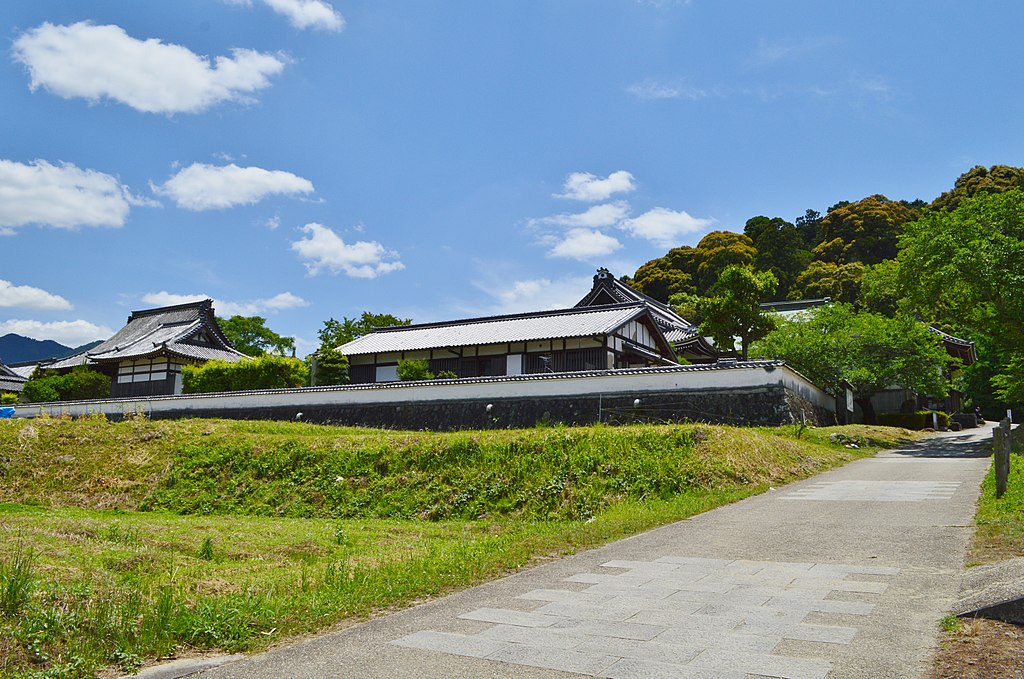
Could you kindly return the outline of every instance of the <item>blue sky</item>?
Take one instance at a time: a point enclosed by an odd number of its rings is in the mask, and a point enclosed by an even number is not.
[[[1015,2],[745,2],[662,0],[459,1],[185,0],[162,2],[11,0],[0,4],[4,43],[0,58],[0,330],[75,345],[110,335],[132,311],[209,295],[222,315],[261,315],[308,353],[324,320],[372,311],[428,321],[571,305],[586,292],[598,265],[620,276],[676,245],[693,245],[711,229],[741,230],[747,218],[761,214],[787,218],[879,192],[895,199],[933,199],[973,165],[1024,165],[1018,38],[1024,6]]]

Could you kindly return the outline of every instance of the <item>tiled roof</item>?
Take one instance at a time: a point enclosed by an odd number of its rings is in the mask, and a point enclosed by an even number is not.
[[[523,314],[480,318],[430,324],[403,326],[376,330],[338,348],[345,355],[355,355],[428,349],[594,336],[610,333],[630,321],[650,312],[642,303],[631,303]]]
[[[166,354],[192,359],[238,361],[245,356],[232,348],[224,337],[214,317],[211,299],[205,301],[133,312],[124,327],[108,340],[92,349],[45,366],[49,369],[65,369],[89,363],[104,363]],[[213,338],[214,346],[201,345],[190,340],[204,330]]]
[[[6,366],[10,371],[17,375],[26,379],[29,379],[36,368],[38,364],[34,363],[26,365],[20,365]]]
[[[642,302],[646,304],[651,310],[655,318],[664,329],[671,328],[686,330],[696,330],[696,326],[680,316],[673,307],[648,296],[634,289],[618,280],[606,269],[599,269],[597,274],[594,278],[594,288],[577,303],[575,307],[587,307],[600,306],[594,303],[602,291],[620,303]]]
[[[941,338],[947,351],[950,355],[961,359],[964,365],[968,366],[974,364],[977,360],[977,352],[975,342],[962,339],[944,332],[932,326],[928,326],[928,330]]]
[[[20,392],[28,378],[20,376],[7,366],[0,362],[0,391],[15,392]]]
[[[606,268],[600,268],[594,278],[594,287],[575,306],[579,308],[598,308],[608,303],[603,300],[611,299],[619,303],[642,303],[649,309],[653,318],[669,342],[679,353],[714,358],[721,356],[720,352],[700,334],[698,327],[685,319],[671,306],[648,296],[634,289],[617,279]]]

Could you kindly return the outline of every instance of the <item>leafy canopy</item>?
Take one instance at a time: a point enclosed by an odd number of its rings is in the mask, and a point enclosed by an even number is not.
[[[886,259],[893,259],[897,253],[897,241],[905,223],[916,218],[920,211],[903,201],[892,201],[882,195],[873,195],[858,201],[834,208],[820,222],[820,243],[812,250],[816,260],[840,264],[858,262],[865,264],[874,264]]]
[[[320,344],[314,358],[309,359],[313,370],[312,361],[315,360],[314,381],[319,386],[345,384],[349,382],[349,359],[337,349],[343,345],[377,328],[407,325],[411,324],[411,319],[402,319],[389,314],[374,314],[364,310],[359,318],[344,317],[341,321],[331,318],[324,322],[323,326],[318,332]]]
[[[801,233],[796,226],[778,217],[757,216],[748,220],[744,228],[744,234],[751,238],[756,251],[753,263],[756,270],[772,272],[778,281],[778,287],[771,299],[784,299],[796,278],[807,266],[811,259],[810,251],[805,248]]]
[[[699,300],[697,304],[699,313],[702,318],[701,329],[714,338],[717,346],[724,350],[733,350],[736,337],[740,339],[742,359],[747,359],[750,344],[766,335],[774,326],[774,320],[770,315],[760,310],[759,303],[773,294],[777,284],[775,276],[770,272],[755,272],[748,266],[732,265],[724,268],[713,289],[714,296]]]
[[[907,224],[900,245],[898,281],[917,308],[930,314],[932,318],[958,325],[996,351],[1002,368],[993,376],[991,383],[1003,398],[1016,401],[1024,398],[1024,190],[1012,189],[1001,193],[981,193],[961,201],[955,211],[928,211],[917,221]]]
[[[958,177],[952,190],[943,193],[932,202],[931,208],[941,210],[954,210],[966,199],[977,195],[999,193],[1014,189],[1024,188],[1024,168],[1001,165],[996,165],[987,169],[983,166],[976,166]]]
[[[861,407],[868,422],[874,423],[874,412],[870,400],[872,396],[891,387],[900,387],[940,396],[947,392],[948,384],[943,372],[952,360],[946,352],[939,337],[928,329],[926,325],[905,314],[893,317],[867,312],[855,312],[851,304],[836,304],[815,308],[799,320],[783,321],[755,347],[754,354],[760,357],[782,359],[820,386],[838,393],[844,380],[853,386],[854,398]]]
[[[374,314],[364,310],[359,318],[352,318],[344,317],[341,321],[331,318],[324,322],[324,326],[318,332],[321,348],[327,347],[336,348],[372,331],[375,328],[411,325],[411,319],[402,319],[390,314]]]
[[[261,356],[267,354],[287,355],[295,350],[295,342],[293,338],[284,337],[269,329],[266,325],[266,319],[258,316],[247,316],[236,315],[218,322],[225,336],[234,348],[244,354],[251,356]]]

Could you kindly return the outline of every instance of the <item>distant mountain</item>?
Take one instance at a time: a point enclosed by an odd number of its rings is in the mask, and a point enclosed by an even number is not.
[[[65,357],[97,346],[102,341],[97,341],[75,348],[68,347],[52,340],[40,341],[12,333],[0,337],[0,360],[7,364],[35,361]]]

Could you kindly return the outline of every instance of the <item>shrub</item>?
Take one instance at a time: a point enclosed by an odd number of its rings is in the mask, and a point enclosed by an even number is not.
[[[24,386],[21,397],[25,402],[46,402],[109,398],[111,381],[109,376],[81,365],[65,375],[47,375],[30,379]]]
[[[445,370],[437,373],[434,379],[458,379],[458,375],[452,371]]]
[[[0,405],[13,405],[19,403],[19,395],[12,393],[0,393]]]
[[[349,360],[345,355],[334,349],[321,347],[316,356],[316,364],[315,381],[317,386],[345,384],[349,382]]]
[[[222,361],[211,361],[201,365],[185,366],[183,370],[183,393],[203,393],[298,387],[306,385],[309,379],[309,368],[304,362],[298,359],[270,355],[234,363]]]
[[[919,430],[933,427],[932,411],[922,410],[910,413],[882,413],[877,416],[878,424],[885,426],[899,427],[912,430]],[[949,415],[941,411],[937,411],[939,430],[949,429]]]
[[[427,361],[423,360],[407,360],[398,362],[397,373],[400,381],[408,381],[429,380],[434,379],[434,375],[429,370],[429,365]]]

